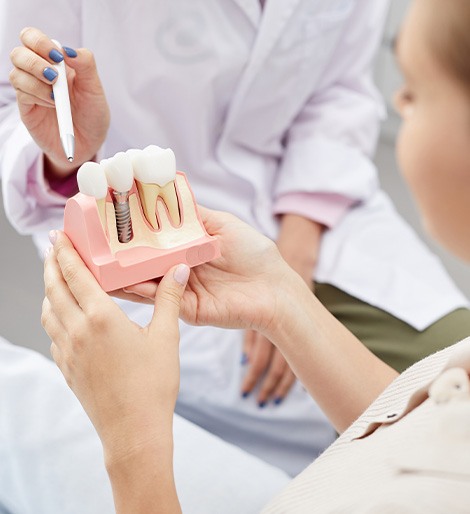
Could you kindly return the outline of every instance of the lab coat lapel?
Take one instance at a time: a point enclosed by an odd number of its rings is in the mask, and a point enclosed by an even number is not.
[[[291,16],[302,0],[267,0],[259,28],[258,33],[249,62],[240,81],[229,110],[225,127],[228,130],[236,118],[250,85],[278,40]],[[248,4],[248,0],[233,0],[240,6]]]

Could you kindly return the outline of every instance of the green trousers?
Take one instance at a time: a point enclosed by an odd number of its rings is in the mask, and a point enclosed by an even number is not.
[[[315,283],[315,294],[325,307],[378,357],[400,372],[426,356],[453,344],[470,335],[470,310],[462,308],[454,311],[440,319],[423,331],[419,331],[388,313],[378,308],[372,306],[348,294],[329,284]]]

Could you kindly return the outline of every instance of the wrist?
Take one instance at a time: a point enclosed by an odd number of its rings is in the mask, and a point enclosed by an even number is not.
[[[150,442],[123,454],[120,451],[118,455],[105,451],[106,468],[112,487],[116,514],[126,514],[130,512],[134,514],[146,514],[150,512],[164,512],[177,514],[181,512],[174,479],[173,462],[173,440],[171,434]]]
[[[141,425],[131,428],[121,428],[109,430],[107,434],[100,434],[101,442],[102,440],[105,463],[108,473],[114,472],[119,473],[119,470],[127,468],[134,463],[138,464],[150,454],[158,456],[159,462],[165,462],[172,461],[173,449],[173,443],[172,422],[164,425],[155,424],[154,426],[146,427]]]
[[[292,322],[298,318],[298,313],[303,296],[307,292],[309,301],[314,296],[302,277],[286,263],[284,261],[284,270],[278,275],[278,279],[267,294],[267,307],[264,315],[266,322],[258,330],[268,339],[275,344],[282,339],[283,335],[291,330]]]

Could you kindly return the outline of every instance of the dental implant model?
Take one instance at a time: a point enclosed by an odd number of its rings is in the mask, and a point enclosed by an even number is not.
[[[105,231],[107,230],[106,211],[106,199],[108,192],[108,185],[107,180],[103,166],[94,162],[85,162],[79,169],[77,175],[77,180],[79,191],[83,194],[95,198],[102,225]]]
[[[175,187],[176,171],[176,161],[174,153],[170,148],[163,149],[155,145],[150,145],[141,152],[132,154],[132,161],[135,178],[141,201],[141,204],[147,220],[156,231],[160,228],[156,214],[157,202],[159,197],[161,197],[168,210],[169,216],[172,223],[175,227],[179,226],[181,221],[177,196]]]
[[[102,160],[100,164],[89,162],[81,167],[77,177],[81,191],[67,201],[64,216],[64,230],[85,263],[105,291],[113,291],[133,284],[163,276],[171,267],[184,262],[191,267],[210,261],[220,255],[217,239],[208,235],[199,215],[197,205],[185,174],[176,170],[175,156],[172,150],[151,145],[143,150],[132,149]]]
[[[133,234],[131,217],[129,203],[129,194],[134,182],[132,163],[129,156],[125,152],[120,152],[110,159],[106,159],[103,164],[108,184],[112,188],[113,202],[115,210],[118,239],[120,243],[128,243],[132,238]]]

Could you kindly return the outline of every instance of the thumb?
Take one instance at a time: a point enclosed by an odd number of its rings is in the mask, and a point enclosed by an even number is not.
[[[64,48],[65,60],[66,64],[75,70],[77,74],[77,80],[84,81],[99,81],[97,68],[94,55],[88,48],[82,48],[75,50],[65,47]],[[74,52],[74,57],[70,57],[70,52]]]
[[[158,286],[155,298],[155,308],[152,320],[150,324],[150,329],[157,326],[161,328],[163,324],[167,324],[178,320],[181,300],[187,283],[189,278],[190,268],[184,263],[170,269],[161,280]]]

